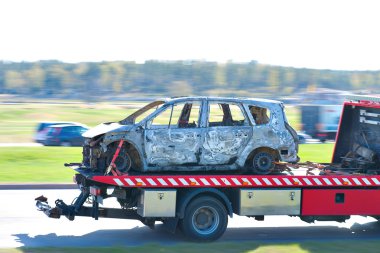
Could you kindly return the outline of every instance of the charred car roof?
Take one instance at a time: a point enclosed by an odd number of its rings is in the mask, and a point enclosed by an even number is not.
[[[196,96],[189,97],[191,96],[187,97],[178,97],[162,99],[161,101],[170,102],[168,103],[185,102],[191,100],[199,100],[220,101],[233,102],[244,103],[259,103],[278,104],[282,104],[282,102],[274,100],[255,98],[238,98],[216,97]]]

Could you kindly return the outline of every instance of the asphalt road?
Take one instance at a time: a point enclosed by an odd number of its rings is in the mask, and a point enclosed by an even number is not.
[[[0,248],[31,247],[83,247],[128,246],[141,245],[146,243],[169,244],[174,244],[185,240],[180,233],[174,235],[167,232],[159,224],[154,231],[146,227],[138,221],[101,218],[97,221],[86,217],[78,217],[74,221],[70,221],[65,218],[57,219],[47,218],[43,213],[36,210],[34,198],[43,194],[49,198],[51,205],[58,197],[70,204],[72,199],[78,195],[78,190],[0,190]],[[380,225],[372,218],[353,216],[347,223],[325,222],[318,222],[314,224],[308,224],[301,221],[297,217],[277,216],[268,216],[265,221],[257,221],[251,218],[237,216],[229,220],[229,226],[221,241],[250,241],[254,240],[287,241],[345,239],[380,238]]]

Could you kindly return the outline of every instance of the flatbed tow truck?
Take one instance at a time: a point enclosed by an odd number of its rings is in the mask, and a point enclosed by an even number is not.
[[[295,164],[277,163],[271,175],[244,175],[236,173],[215,174],[176,174],[172,173],[132,175],[117,173],[113,170],[111,175],[105,175],[83,168],[78,164],[70,164],[77,172],[74,178],[80,189],[80,194],[73,203],[69,205],[58,199],[55,203],[55,207],[51,207],[44,196],[37,197],[37,208],[53,219],[64,215],[71,221],[77,216],[93,217],[96,221],[99,217],[139,220],[152,229],[157,221],[161,221],[168,230],[174,233],[179,228],[188,238],[198,241],[211,241],[220,238],[227,228],[228,216],[238,215],[251,217],[262,221],[266,215],[282,215],[297,216],[305,222],[324,221],[334,221],[343,222],[353,215],[371,216],[377,219],[380,217],[380,98],[362,97],[351,97],[344,105],[331,164],[321,164],[308,162]],[[115,197],[120,204],[120,208],[110,208],[102,207],[103,199]],[[85,204],[89,199],[91,204]]]

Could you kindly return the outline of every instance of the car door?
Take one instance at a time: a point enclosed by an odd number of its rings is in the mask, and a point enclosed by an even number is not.
[[[203,143],[202,148],[201,165],[221,165],[234,163],[238,158],[240,154],[246,146],[249,140],[252,136],[252,127],[249,122],[241,104],[218,101],[211,101],[206,108],[208,108],[208,115],[206,132]]]
[[[147,160],[148,166],[158,166],[162,167],[184,165],[194,165],[198,164],[200,160],[201,141],[201,129],[199,125],[200,119],[201,105],[201,101],[188,101],[186,102],[173,104],[165,109],[155,117],[148,122],[144,136],[144,147]]]
[[[72,126],[68,126],[70,127],[64,127],[62,131],[62,142],[66,142],[71,144],[69,145],[77,146],[78,144],[78,140],[79,136],[78,127]]]
[[[84,141],[84,137],[82,135],[84,132],[88,130],[88,129],[81,126],[77,126],[79,127],[75,127],[75,130],[73,136],[74,141],[74,145],[78,146],[82,146]]]

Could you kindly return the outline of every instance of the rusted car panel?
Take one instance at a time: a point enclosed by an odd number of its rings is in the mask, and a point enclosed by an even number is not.
[[[275,160],[280,160],[288,162],[297,162],[298,140],[294,130],[287,123],[284,115],[282,102],[258,99],[219,98],[199,97],[185,97],[156,101],[141,109],[118,123],[104,123],[82,135],[87,138],[83,153],[83,166],[96,170],[103,171],[110,163],[120,140],[124,140],[123,150],[117,158],[115,164],[120,171],[127,171],[132,170],[141,172],[170,170],[175,171],[232,170],[245,169],[254,173],[265,174],[269,173]],[[154,107],[158,109],[136,123],[136,118]]]
[[[205,140],[203,146],[204,151],[202,154],[201,164],[208,165],[231,164],[232,161],[236,161],[240,154],[244,149],[247,145],[249,140],[252,135],[252,131],[251,127],[233,129],[229,127],[218,127],[206,131],[206,135]]]
[[[198,153],[200,149],[200,143],[201,129],[184,129],[180,131],[177,129],[172,131],[160,130],[147,130],[146,139],[145,152],[147,156],[147,160],[148,164],[153,165],[164,166],[188,164],[195,164],[199,163],[199,157]]]

